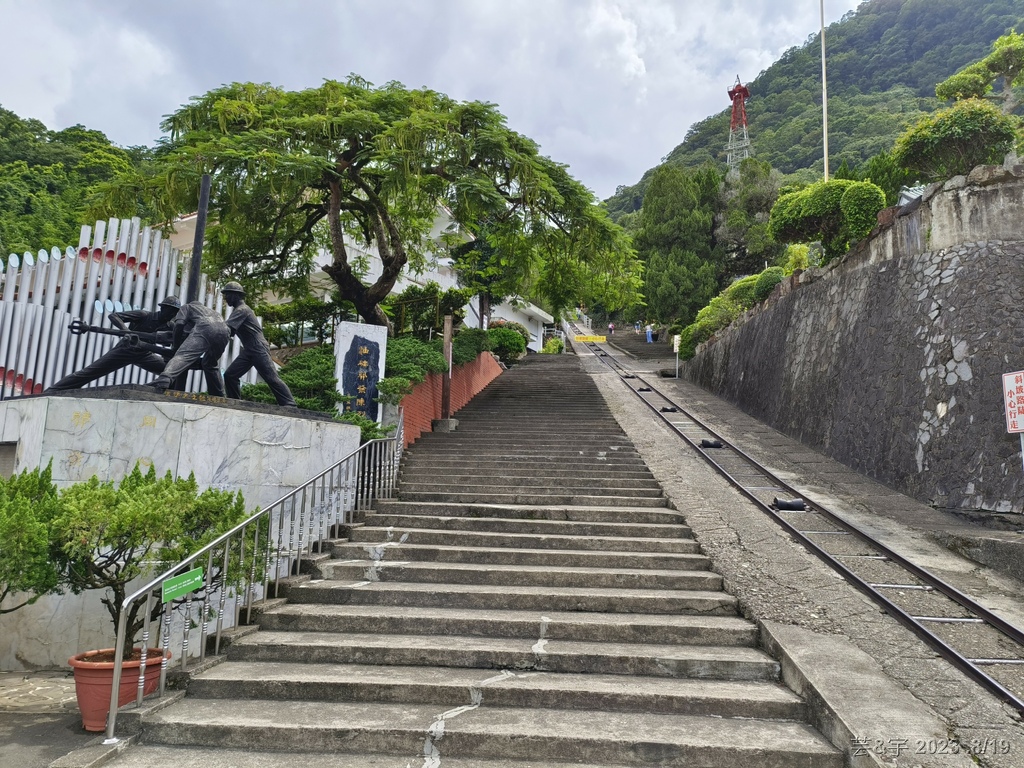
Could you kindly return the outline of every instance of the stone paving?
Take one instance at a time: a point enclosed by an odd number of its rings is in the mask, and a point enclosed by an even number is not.
[[[50,671],[27,672],[0,672],[0,713],[15,712],[26,714],[78,712],[77,708],[74,679],[69,671]]]

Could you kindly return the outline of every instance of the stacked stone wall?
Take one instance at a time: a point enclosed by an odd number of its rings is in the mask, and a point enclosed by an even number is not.
[[[929,188],[920,202],[889,213],[886,223],[834,268],[804,272],[783,283],[766,303],[701,347],[693,360],[683,365],[682,375],[733,402],[763,421],[869,476],[928,503],[986,521],[1019,524],[1024,505],[1024,475],[1019,438],[1006,432],[1000,375],[1023,369],[1024,247],[1024,167],[976,169],[971,175]]]

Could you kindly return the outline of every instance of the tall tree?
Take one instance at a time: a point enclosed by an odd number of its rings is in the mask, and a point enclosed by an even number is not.
[[[713,235],[714,209],[711,201],[717,196],[718,178],[714,171],[690,172],[676,166],[665,164],[656,170],[645,195],[635,242],[639,253],[646,263],[645,294],[650,315],[662,322],[678,321],[685,325],[689,324],[698,311],[718,292],[719,266],[716,262]]]
[[[770,264],[775,264],[785,251],[785,246],[775,242],[768,234],[768,221],[771,209],[778,197],[782,182],[781,174],[765,162],[751,157],[741,163],[737,173],[727,175],[722,189],[723,209],[717,217],[716,239],[725,253],[722,280],[726,282],[734,278],[758,273]]]
[[[264,84],[236,83],[210,91],[170,115],[162,126],[169,134],[148,172],[124,178],[107,190],[108,211],[135,205],[140,196],[158,206],[167,218],[193,209],[202,172],[212,174],[211,229],[204,255],[210,272],[230,275],[255,287],[266,285],[300,294],[320,254],[327,253],[322,267],[363,318],[374,324],[389,325],[380,305],[407,264],[418,268],[434,245],[429,236],[440,209],[446,209],[458,225],[489,220],[495,244],[507,243],[512,253],[536,253],[550,271],[582,268],[586,273],[612,271],[623,277],[604,291],[628,299],[639,290],[639,267],[627,237],[596,205],[592,193],[569,175],[565,167],[540,154],[535,142],[509,129],[494,104],[461,102],[427,89],[410,90],[395,82],[377,87],[353,75],[347,82],[327,81],[320,87],[294,92]],[[377,249],[383,269],[373,280],[366,278],[349,243]],[[550,282],[542,287],[553,306],[564,307],[578,299]]]

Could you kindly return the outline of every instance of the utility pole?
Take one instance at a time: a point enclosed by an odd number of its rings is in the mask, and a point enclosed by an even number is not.
[[[820,34],[821,42],[822,95],[823,119],[823,148],[824,170],[824,180],[829,181],[829,158],[828,135],[828,123],[826,61],[825,32],[824,0],[820,0],[821,24],[821,30]]]
[[[452,357],[453,316],[447,314],[444,318],[443,335],[443,344],[444,356],[448,364],[448,368],[442,379],[441,419],[447,420],[451,418],[451,393]]]
[[[200,193],[197,215],[195,235],[189,273],[186,303],[197,301],[199,294],[199,284],[201,277],[202,254],[211,186],[211,178],[209,174],[202,174]]]

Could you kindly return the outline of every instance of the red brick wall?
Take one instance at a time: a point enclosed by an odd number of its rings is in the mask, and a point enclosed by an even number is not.
[[[404,412],[404,437],[406,446],[412,444],[421,434],[431,431],[432,420],[441,418],[442,374],[429,374],[424,382],[414,386],[413,391],[400,402]],[[479,392],[499,375],[502,370],[498,363],[490,353],[484,352],[473,362],[456,367],[453,371],[451,385],[451,410],[453,415],[464,406]]]

